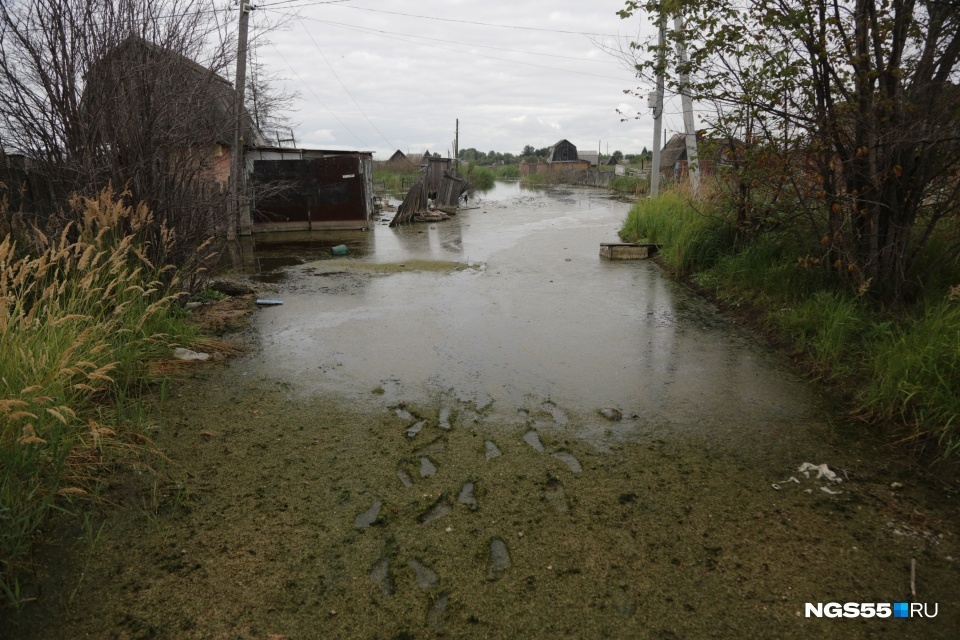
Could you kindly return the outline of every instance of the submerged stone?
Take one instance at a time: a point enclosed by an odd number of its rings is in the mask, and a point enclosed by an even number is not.
[[[636,614],[636,603],[622,587],[615,586],[610,589],[610,599],[613,606],[618,615],[624,619],[630,619]]]
[[[478,504],[474,494],[474,482],[467,482],[462,488],[458,497],[458,502],[465,505],[469,506],[471,510],[475,510],[478,508]]]
[[[415,451],[413,455],[420,457],[442,453],[445,449],[446,444],[443,436],[440,436],[433,441],[421,448]]]
[[[397,476],[402,484],[406,488],[413,486],[413,482],[410,476],[407,471],[401,468],[397,468]]]
[[[494,538],[490,544],[488,572],[490,576],[495,577],[501,574],[512,565],[510,555],[506,545],[502,539],[498,538]]]
[[[413,438],[422,430],[426,423],[426,420],[421,420],[407,428],[406,434],[408,438]]]
[[[374,584],[380,588],[382,594],[386,596],[394,595],[395,590],[395,586],[392,574],[390,571],[389,561],[385,556],[376,561],[371,567],[368,574],[369,578]]]
[[[374,523],[377,519],[383,503],[379,500],[376,500],[368,510],[358,515],[355,520],[355,527],[359,529],[365,529]]]
[[[445,495],[441,495],[440,497],[429,509],[419,516],[418,520],[421,525],[426,525],[449,514],[453,510]]]
[[[434,628],[441,626],[446,620],[446,611],[449,599],[448,594],[445,592],[440,594],[440,595],[428,613],[427,618],[427,626]]]
[[[416,558],[409,558],[408,565],[414,572],[418,585],[421,589],[428,590],[435,586],[439,583],[439,578],[437,574],[428,567],[424,565]]]
[[[544,490],[544,495],[548,502],[553,506],[556,511],[564,513],[569,511],[569,503],[566,496],[565,489],[560,481],[555,478],[550,478],[546,484]]]
[[[564,452],[558,452],[551,455],[559,460],[565,463],[572,473],[578,474],[582,472],[582,467],[578,460],[571,454]]]
[[[540,452],[544,452],[544,447],[540,440],[538,433],[534,430],[529,430],[523,437],[524,441],[536,450],[536,451]]]
[[[599,411],[602,416],[609,420],[614,421],[618,421],[622,420],[623,416],[622,412],[617,409],[613,408],[604,408]]]
[[[431,477],[435,475],[438,470],[428,457],[422,457],[421,459],[420,470],[419,470],[421,477]]]
[[[555,404],[549,400],[541,404],[541,408],[552,416],[555,422],[559,425],[564,425],[568,423],[568,418],[564,412]]]
[[[439,427],[442,429],[449,430],[453,427],[450,422],[451,410],[448,408],[444,408],[446,409],[441,410],[439,417]]]
[[[494,442],[487,440],[485,443],[485,456],[487,460],[495,459],[501,456],[502,454],[500,450]]]

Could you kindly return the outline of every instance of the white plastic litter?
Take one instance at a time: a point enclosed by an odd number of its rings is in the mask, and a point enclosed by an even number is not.
[[[174,357],[181,360],[194,361],[206,361],[210,358],[210,354],[206,353],[199,353],[189,349],[183,348],[175,348],[173,353]]]
[[[821,491],[831,495],[838,495],[842,493],[842,491],[835,491],[831,490],[828,486],[821,486]]]
[[[777,490],[781,490],[781,484],[785,484],[789,482],[793,482],[799,484],[800,482],[796,477],[792,476],[786,480],[783,480],[778,483],[773,483],[772,487]]]
[[[817,479],[826,479],[832,482],[842,482],[842,479],[836,473],[829,469],[826,463],[816,465],[806,462],[799,467],[798,471],[804,474],[806,478],[810,478],[810,471],[817,471]]]

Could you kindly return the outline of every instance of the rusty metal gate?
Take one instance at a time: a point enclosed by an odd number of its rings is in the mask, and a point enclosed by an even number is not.
[[[366,226],[370,213],[366,191],[364,187],[365,174],[361,155],[351,154],[299,160],[258,160],[254,161],[253,178],[255,189],[253,220],[255,230],[301,230],[347,228],[361,228]]]

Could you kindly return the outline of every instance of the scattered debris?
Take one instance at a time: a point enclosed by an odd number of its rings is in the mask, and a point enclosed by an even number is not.
[[[346,244],[341,244],[331,248],[330,252],[332,256],[344,256],[348,255],[348,248]]]
[[[613,408],[602,408],[599,412],[602,416],[609,420],[614,421],[618,421],[622,420],[623,416],[622,412],[617,409]]]
[[[283,302],[279,300],[267,299],[257,299],[255,304],[262,306],[278,306],[283,304]]]
[[[207,289],[213,290],[228,296],[232,297],[244,295],[255,294],[254,288],[245,283],[230,279],[220,278],[209,281],[207,285]]]
[[[199,361],[204,362],[210,359],[210,354],[197,352],[186,348],[179,347],[174,349],[173,354],[175,358],[187,361]]]
[[[890,484],[890,488],[895,490],[903,488],[904,486],[902,483],[898,482],[893,482]]]
[[[810,477],[809,473],[812,471],[817,471],[817,479],[824,478],[832,482],[842,482],[842,479],[837,476],[836,473],[829,469],[826,463],[816,465],[805,462],[799,467],[798,471],[804,474],[808,478]]]
[[[821,486],[821,491],[831,495],[838,495],[844,492],[840,491],[835,491],[831,490],[828,486],[824,485],[825,486]]]

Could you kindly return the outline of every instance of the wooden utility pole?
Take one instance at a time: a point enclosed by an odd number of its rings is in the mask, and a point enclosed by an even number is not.
[[[243,127],[243,111],[246,77],[247,42],[249,15],[251,5],[241,0],[238,33],[238,48],[236,68],[234,114],[234,136],[232,148],[230,182],[231,194],[231,219],[228,225],[228,240],[234,240],[236,236],[236,226],[239,219],[240,235],[250,235],[252,226],[249,207],[246,202],[241,202],[240,184],[243,173],[244,156],[243,151],[244,142]]]
[[[454,171],[454,175],[457,176],[459,175],[458,169],[459,165],[459,119],[456,119],[455,137],[454,146],[454,157],[453,161]]]
[[[683,72],[680,76],[681,91],[688,172],[694,196],[699,195],[700,175],[698,163],[697,136],[695,131],[691,96],[688,89],[689,83],[689,74]],[[678,34],[677,49],[681,65],[685,66],[688,61],[688,57],[682,37],[684,25],[683,19],[676,15],[674,19],[674,28]]]
[[[650,193],[652,198],[656,198],[659,193],[661,137],[661,128],[663,109],[664,89],[666,18],[661,3],[661,9],[659,19],[659,28],[657,58],[657,82],[653,108],[655,121],[654,126],[653,155],[651,170]]]

